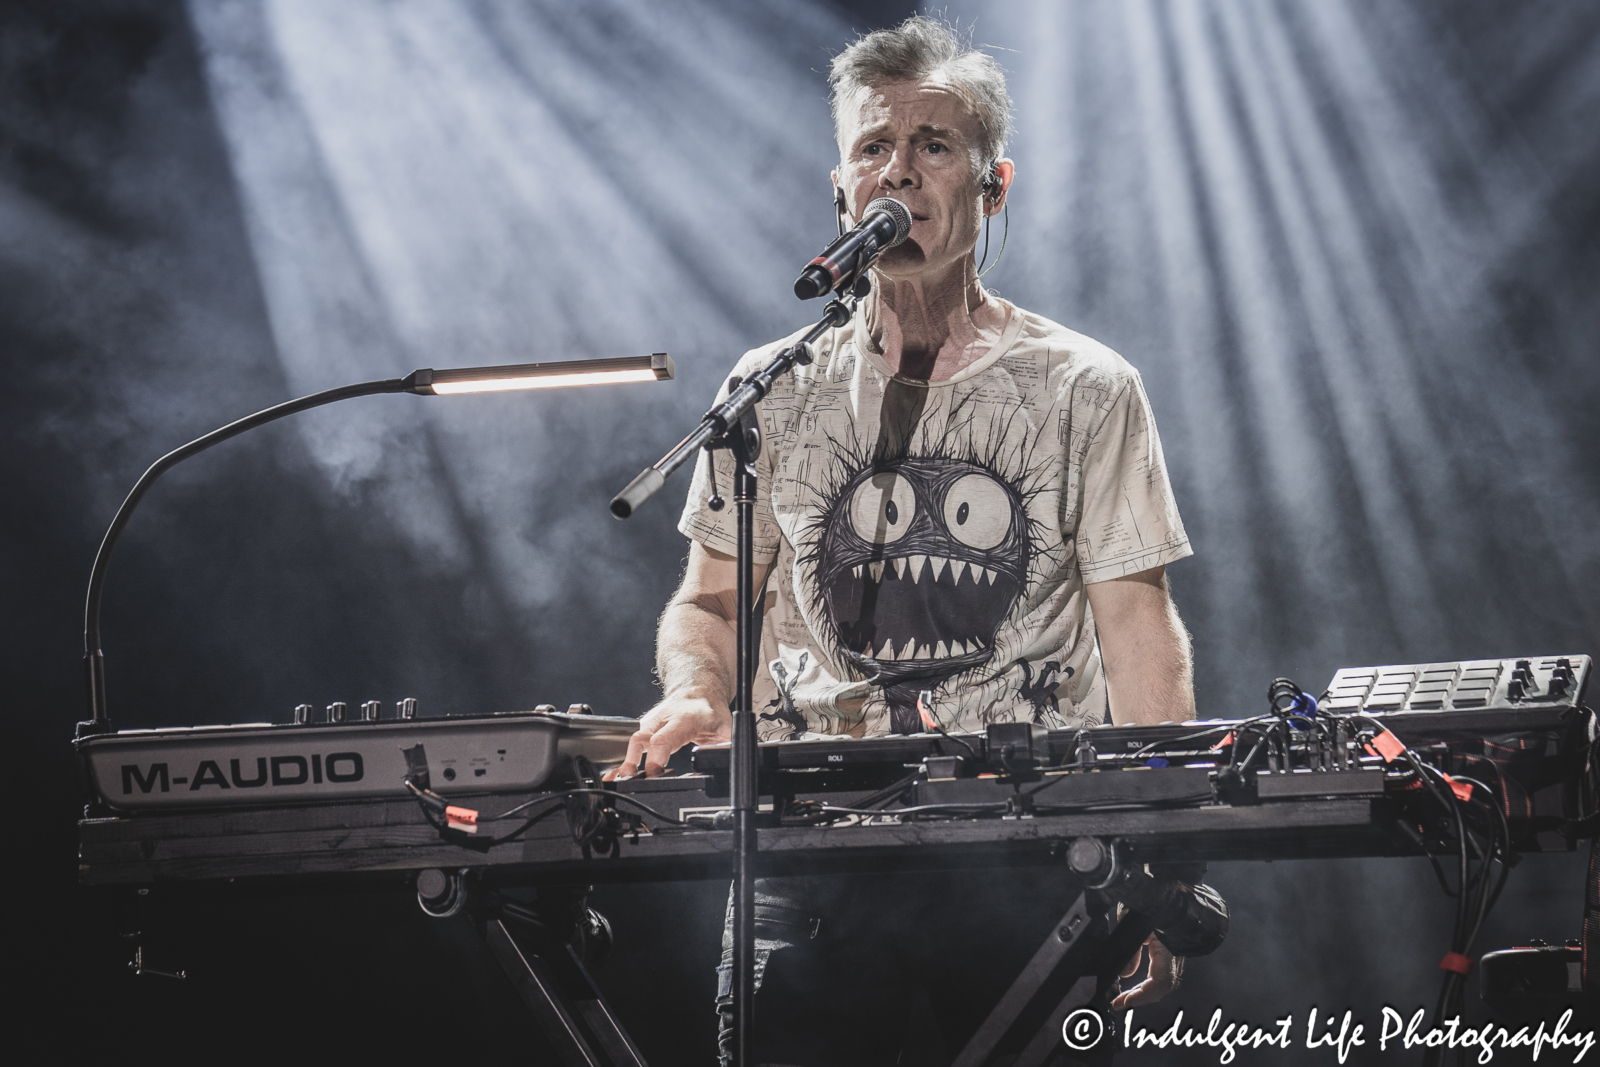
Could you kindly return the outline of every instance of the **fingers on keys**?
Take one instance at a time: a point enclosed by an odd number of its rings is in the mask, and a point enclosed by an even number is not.
[[[649,741],[645,754],[644,773],[651,777],[662,774],[667,768],[667,764],[673,754],[685,742],[678,737],[681,731],[668,728],[656,732]]]
[[[640,772],[639,763],[652,739],[652,733],[641,729],[630,737],[628,748],[622,764],[605,775],[606,780],[627,780]]]

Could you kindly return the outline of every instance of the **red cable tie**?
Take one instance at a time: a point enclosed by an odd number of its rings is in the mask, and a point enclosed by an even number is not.
[[[1470,973],[1472,966],[1471,958],[1453,951],[1446,953],[1439,963],[1439,969],[1455,972],[1464,976]]]
[[[1472,795],[1472,788],[1470,784],[1455,779],[1441,771],[1442,776],[1448,784],[1459,801],[1470,802]]]
[[[477,822],[479,815],[477,810],[454,806],[447,806],[445,812],[447,819],[447,826],[452,829],[474,834],[478,832]]]

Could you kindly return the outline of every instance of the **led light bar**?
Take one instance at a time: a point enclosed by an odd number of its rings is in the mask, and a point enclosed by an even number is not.
[[[674,379],[675,367],[667,352],[644,356],[446,370],[419,369],[407,379],[411,391],[420,394],[442,395],[664,380]]]

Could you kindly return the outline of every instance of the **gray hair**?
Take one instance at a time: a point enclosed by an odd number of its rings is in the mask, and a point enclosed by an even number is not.
[[[967,98],[980,126],[978,172],[983,175],[1003,154],[1010,130],[1012,104],[1001,67],[990,55],[964,44],[950,25],[926,16],[914,15],[893,29],[879,30],[860,37],[832,60],[829,77],[830,99],[837,137],[841,106],[859,90],[878,87],[891,82],[920,79],[937,72],[946,74]]]

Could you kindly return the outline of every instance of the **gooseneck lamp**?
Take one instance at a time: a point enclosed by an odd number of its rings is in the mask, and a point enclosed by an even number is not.
[[[420,369],[405,377],[364,382],[315,393],[279,404],[221,427],[164,455],[144,472],[119,508],[99,547],[91,571],[85,607],[85,667],[90,719],[77,725],[79,737],[112,732],[107,709],[99,612],[111,552],[138,504],[154,482],[169,468],[230,438],[286,416],[347,399],[382,393],[410,393],[420,395],[446,395],[673,379],[675,370],[671,357],[664,352],[645,356],[444,370]]]

